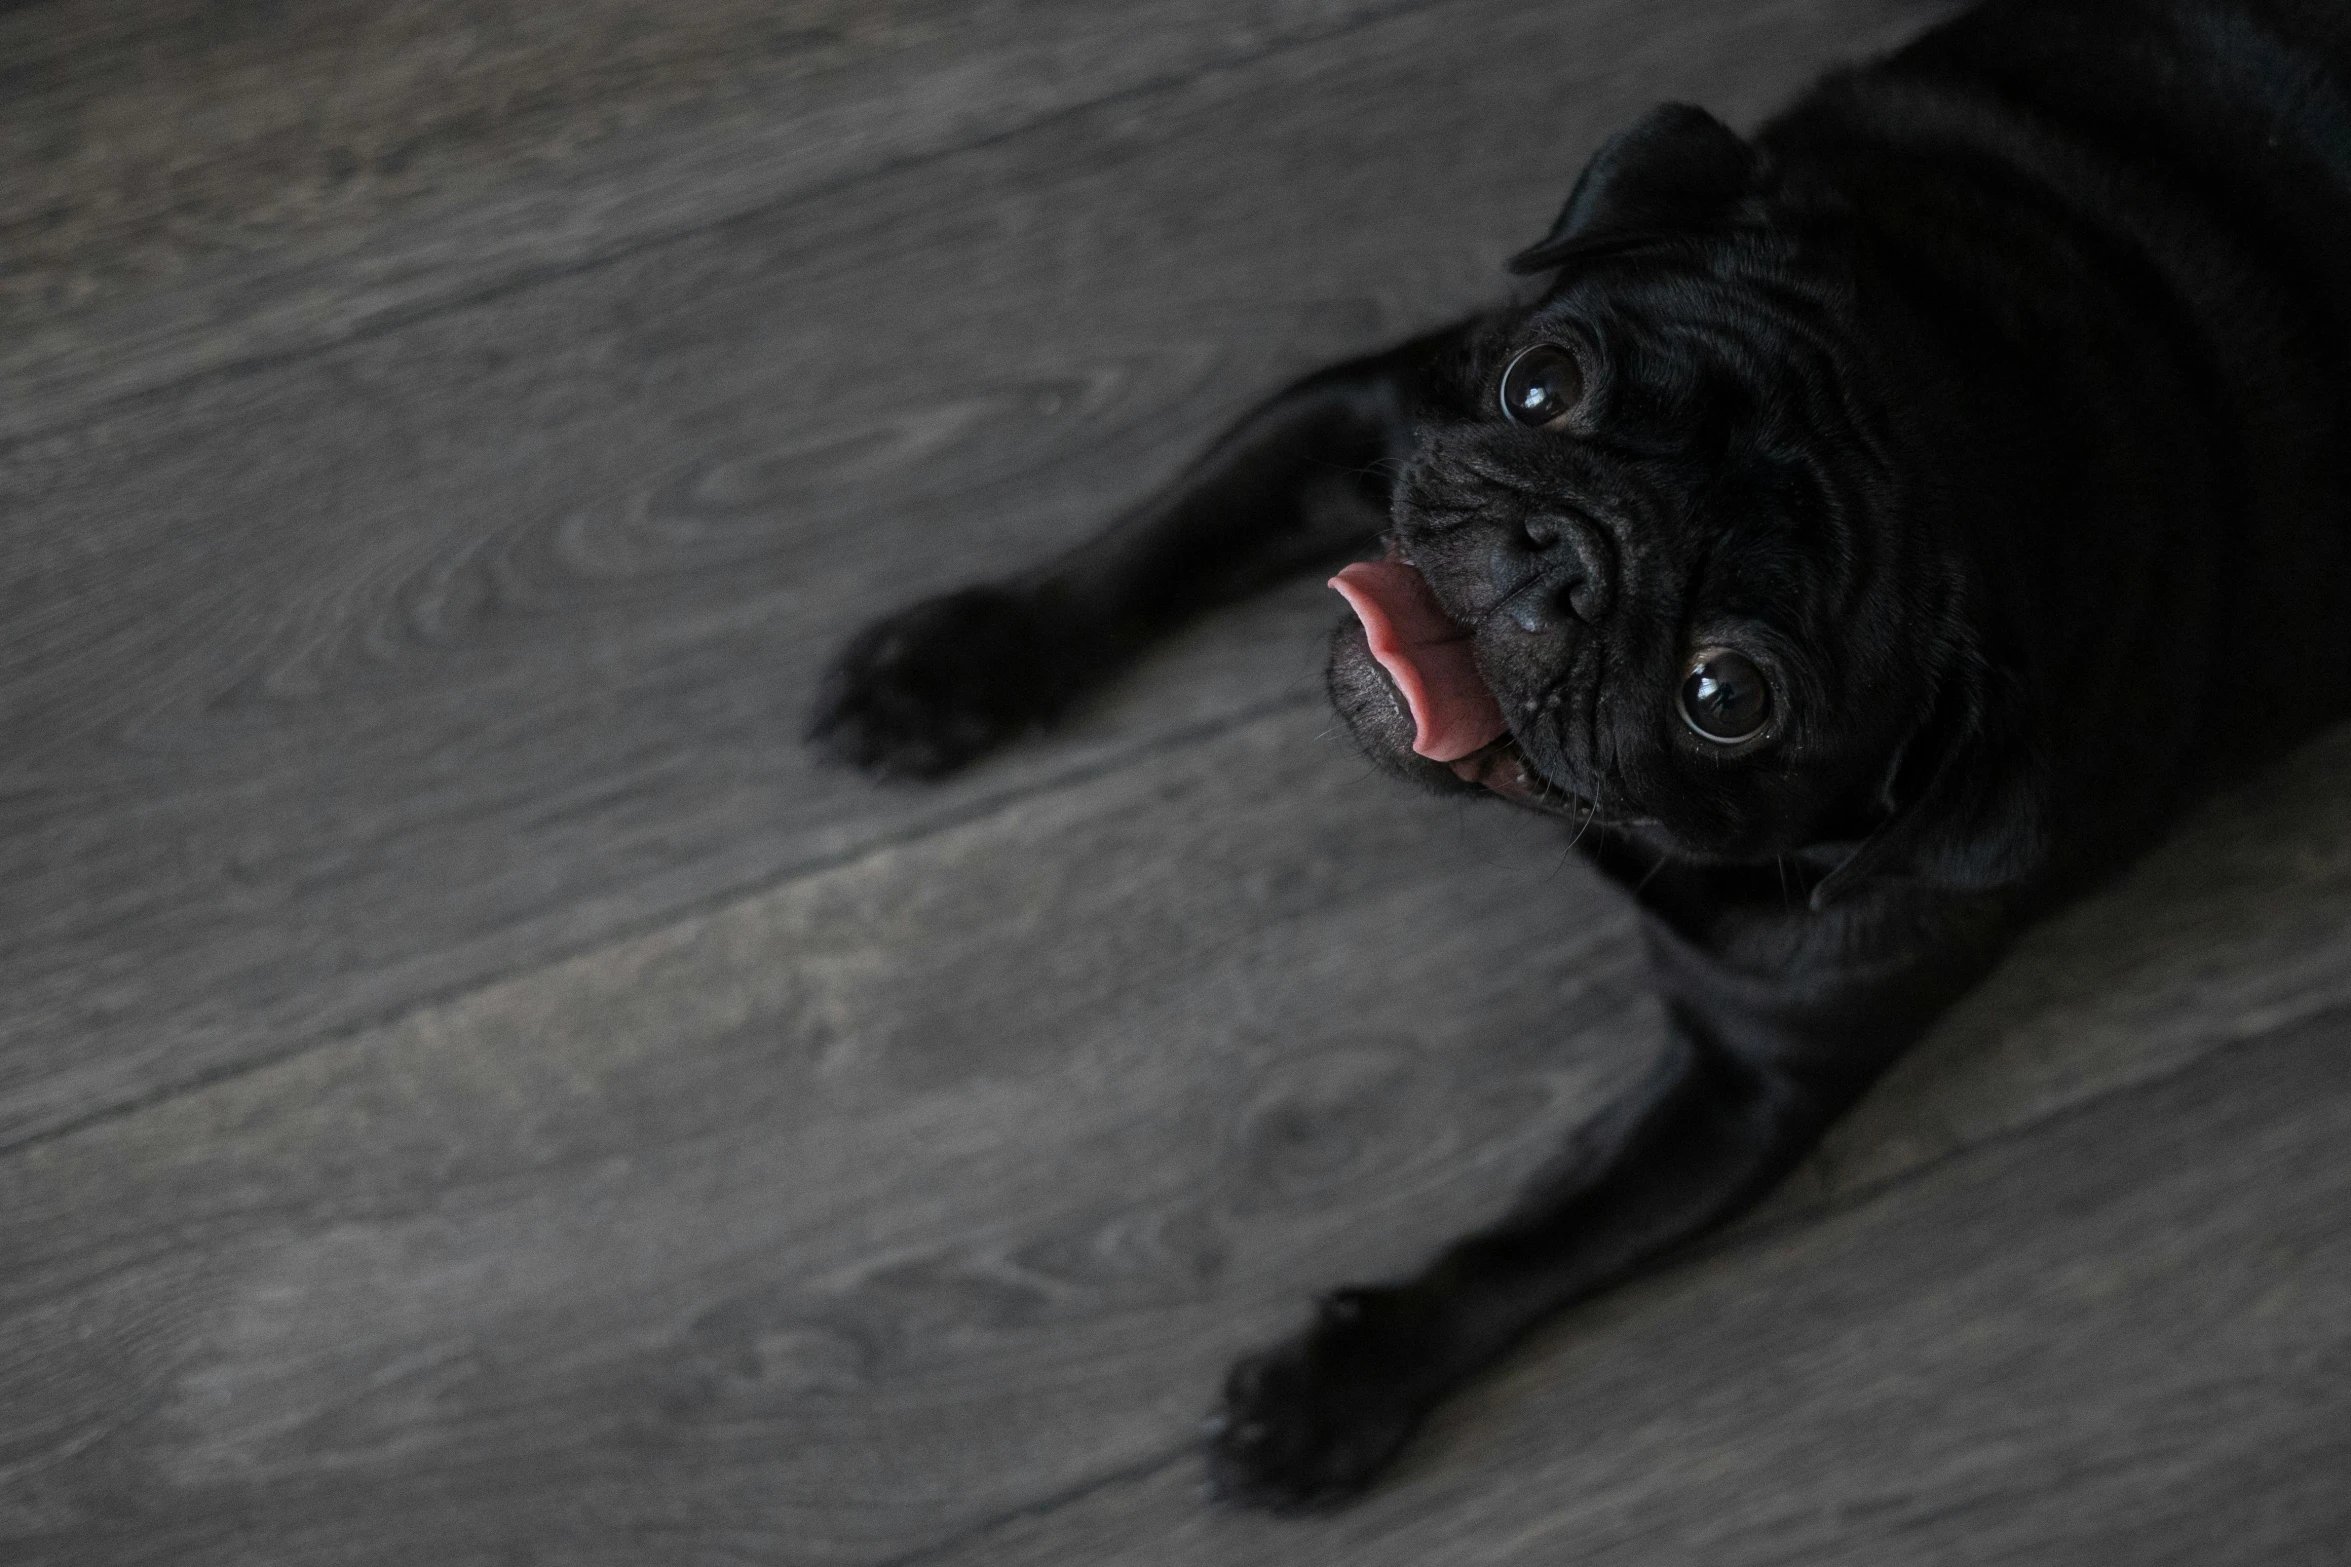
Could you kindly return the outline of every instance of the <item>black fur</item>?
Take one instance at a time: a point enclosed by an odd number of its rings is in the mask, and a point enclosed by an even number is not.
[[[1169,625],[1285,572],[1371,542],[1328,475],[1387,472],[1388,541],[1466,626],[1513,736],[1460,772],[1419,759],[1356,629],[1334,635],[1333,694],[1373,756],[1434,788],[1495,791],[1578,819],[1584,853],[1636,896],[1679,1051],[1658,1080],[1588,1129],[1509,1214],[1398,1284],[1331,1295],[1303,1333],[1236,1366],[1208,1459],[1223,1495],[1276,1508],[1329,1504],[1361,1489],[1435,1401],[1549,1313],[1755,1201],[2030,920],[2142,849],[2184,802],[2351,706],[2351,8],[2292,0],[2003,0],[1960,17],[1881,65],[1831,78],[1747,144],[1695,108],[1660,109],[1604,147],[1523,269],[1554,273],[1542,297],[1307,379],[1246,418],[1168,492],[1072,556],[987,591],[914,608],[851,645],[820,703],[816,737],[876,771],[935,773],[1040,720]],[[1755,741],[1721,748],[1676,721],[1675,690],[1696,644],[1735,646],[1772,675],[1778,716]],[[1510,355],[1540,341],[1577,355],[1583,399],[1553,427],[1530,431],[1501,416],[1494,387]]]

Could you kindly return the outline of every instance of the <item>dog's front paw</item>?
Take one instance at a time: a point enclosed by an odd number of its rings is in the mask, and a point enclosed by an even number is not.
[[[1227,1379],[1222,1409],[1211,1420],[1207,1458],[1211,1489],[1221,1501],[1285,1512],[1327,1508],[1356,1496],[1403,1445],[1430,1405],[1431,1366],[1425,1316],[1412,1296],[1398,1289],[1347,1289],[1324,1298],[1307,1332],[1236,1363]]]
[[[1087,653],[1068,618],[1051,612],[1034,595],[1010,588],[978,587],[921,602],[871,625],[848,642],[827,672],[812,716],[807,738],[854,766],[881,776],[931,778],[950,773],[997,746],[1058,716],[1083,685]]]

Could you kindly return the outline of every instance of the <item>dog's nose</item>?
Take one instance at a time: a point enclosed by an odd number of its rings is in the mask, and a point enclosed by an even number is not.
[[[1594,626],[1606,615],[1614,600],[1614,554],[1602,531],[1585,519],[1562,514],[1536,513],[1522,521],[1523,548],[1532,553],[1536,578],[1512,596],[1507,612],[1520,629],[1534,636],[1563,630],[1568,620]]]

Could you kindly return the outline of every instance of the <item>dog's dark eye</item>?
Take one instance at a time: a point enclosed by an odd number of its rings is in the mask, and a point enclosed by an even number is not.
[[[1696,655],[1680,690],[1680,708],[1685,722],[1699,736],[1717,744],[1735,744],[1752,738],[1763,730],[1771,718],[1774,703],[1771,688],[1762,671],[1751,660],[1734,651],[1713,648]]]
[[[1573,410],[1582,394],[1582,375],[1577,361],[1568,350],[1553,344],[1539,344],[1521,351],[1508,365],[1501,380],[1500,401],[1505,415],[1517,424],[1538,428],[1555,424]]]

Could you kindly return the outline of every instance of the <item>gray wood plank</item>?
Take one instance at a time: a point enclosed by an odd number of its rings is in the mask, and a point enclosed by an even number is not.
[[[0,1158],[0,1557],[41,1562],[887,1561],[924,1551],[1023,1560],[1555,1560],[1579,1543],[1637,1560],[1963,1559],[1972,1532],[2049,1560],[2077,1500],[2096,1530],[2176,1486],[2234,1530],[2255,1507],[2280,1551],[2340,1519],[2313,1467],[2348,1430],[2326,1390],[2341,1348],[2346,1013],[2310,1012],[2347,971],[2340,876],[2293,849],[2307,775],[2339,768],[2324,746],[2207,815],[2131,880],[2036,938],[1926,1053],[1944,1063],[1873,1098],[1807,1200],[1566,1323],[1447,1421],[1375,1511],[1306,1533],[1209,1519],[1192,1493],[1191,1430],[1225,1358],[1290,1323],[1314,1288],[1394,1272],[1495,1207],[1544,1150],[1657,1048],[1626,916],[1535,820],[1405,796],[1364,772],[1303,704],[428,1009],[372,1031]],[[2163,969],[2177,931],[2225,931],[2229,898],[2243,905],[2159,1028],[2133,975]],[[2262,1365],[2314,1368],[2290,1397]],[[2214,1325],[2247,1298],[2246,1338]],[[2173,884],[2174,915],[2134,913]]]
[[[0,17],[0,147],[16,176],[0,194],[0,436],[58,427],[96,401],[254,359],[313,348],[444,304],[1009,133],[1081,107],[1287,49],[1316,47],[1428,0],[1130,0],[1113,15],[1073,0],[709,0],[685,9],[636,0],[416,0],[393,9],[352,0],[229,10],[198,0],[61,0]],[[1547,20],[1570,59],[1672,72],[1685,46],[1704,57],[1728,34],[1760,42],[1742,83],[1750,91],[1833,50],[1858,48],[1943,6],[1780,0],[1732,17],[1707,0],[1648,5],[1588,0]],[[1580,64],[1554,88],[1580,89],[1592,67]]]
[[[918,840],[0,1160],[0,1557],[15,1562],[883,1561],[1156,1455],[1196,1421],[1218,1363],[1286,1318],[1310,1283],[1394,1266],[1493,1207],[1562,1129],[1641,1063],[1655,1035],[1625,914],[1570,866],[1548,824],[1398,795],[1298,710]]]
[[[255,356],[311,347],[400,314],[965,144],[1127,89],[1315,39],[1398,5],[1327,0],[1141,1],[1109,29],[1094,8],[1046,0],[708,0],[687,9],[632,0],[413,0],[392,9],[355,0],[227,9],[208,0],[56,0],[0,16],[0,144],[14,176],[0,191],[0,336],[0,432],[52,427],[87,402]]]
[[[1150,84],[1075,9],[993,12],[1002,39],[903,148],[799,148],[788,185],[799,203],[445,310],[453,279],[531,276],[759,208],[725,174],[809,134],[798,110],[748,93],[749,114],[552,159],[495,199],[367,231],[394,275],[370,279],[279,237],[188,341],[227,357],[344,342],[88,414],[221,358],[175,362],[117,311],[118,336],[71,326],[91,359],[35,389],[37,440],[0,458],[0,1559],[34,1561],[2332,1561],[2345,1524],[2343,1159],[2351,1000],[2351,729],[2213,807],[2115,889],[2035,937],[1878,1092],[1772,1209],[1652,1283],[1582,1311],[1449,1417],[1365,1513],[1299,1528],[1203,1512],[1185,1453],[1225,1356],[1291,1320],[1313,1287],[1393,1269],[1493,1207],[1548,1141],[1654,1047],[1622,916],[1558,851],[1548,828],[1398,798],[1325,737],[1312,666],[1328,609],[1303,588],[1203,630],[1065,739],[939,794],[879,794],[809,770],[790,737],[813,660],[855,618],[904,594],[1072,535],[1132,494],[1259,385],[1479,296],[1591,138],[1631,106],[1671,91],[1748,113],[1900,8],[1789,3],[1724,21],[1702,6],[1172,9],[1136,56],[1206,78]],[[882,123],[889,94],[947,67],[915,45],[841,67],[839,112]],[[831,194],[790,184],[829,156],[845,179],[1109,92],[1130,96]],[[442,184],[513,155],[494,133],[448,152]]]
[[[0,457],[0,875],[9,895],[0,962],[0,1142],[20,1140],[259,1060],[1008,797],[1286,700],[1307,686],[1326,609],[1312,588],[1219,625],[1074,736],[936,794],[878,793],[812,768],[795,735],[817,660],[855,623],[886,605],[1077,536],[1148,485],[1261,389],[1321,359],[1402,333],[1488,295],[1496,258],[1544,222],[1583,150],[1634,106],[1672,92],[1755,114],[1817,63],[1917,16],[1879,0],[1780,0],[1723,21],[1706,5],[1530,9],[1497,0],[1449,0],[1223,71],[1185,77],[1001,138],[305,355],[120,401]]]
[[[2351,1532],[2351,1134],[2351,1013],[2306,1020],[1935,1165],[1816,1222],[1760,1232],[1575,1313],[1441,1418],[1392,1487],[1334,1519],[1282,1523],[1203,1508],[1191,1459],[1180,1457],[920,1559],[960,1567],[1022,1567],[1105,1562],[1453,1567],[1530,1563],[1935,1563],[2320,1564],[2338,1562]]]

